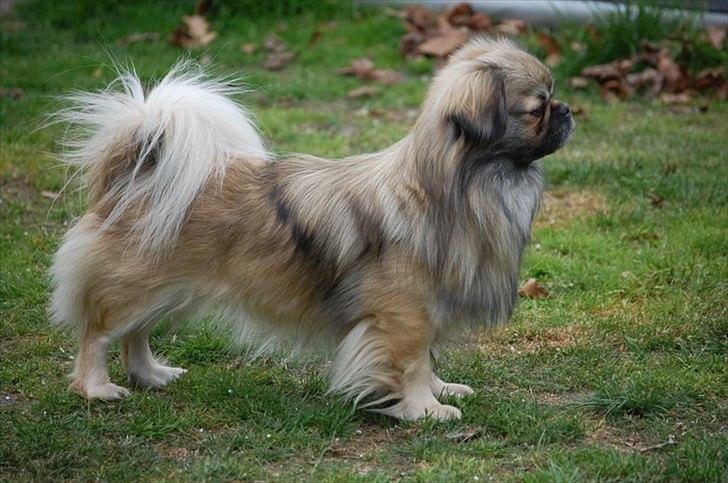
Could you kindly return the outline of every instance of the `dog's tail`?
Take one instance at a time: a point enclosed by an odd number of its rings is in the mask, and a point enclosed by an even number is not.
[[[229,97],[238,90],[226,82],[209,78],[197,67],[188,62],[180,62],[155,86],[146,92],[133,69],[122,74],[104,91],[96,93],[78,93],[67,96],[73,106],[57,114],[60,120],[70,123],[65,162],[87,168],[87,181],[91,205],[102,200],[113,206],[105,220],[104,228],[112,226],[129,208],[142,209],[137,225],[141,248],[162,251],[174,241],[193,201],[211,177],[223,174],[227,164],[235,157],[267,158],[268,154],[256,129],[243,108]]]

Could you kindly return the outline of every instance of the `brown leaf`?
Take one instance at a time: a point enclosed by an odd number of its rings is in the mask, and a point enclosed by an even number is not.
[[[708,39],[712,46],[719,50],[723,50],[723,46],[726,36],[727,30],[725,27],[717,26],[709,26],[707,30],[707,35]]]
[[[537,33],[537,39],[540,45],[544,50],[547,55],[556,54],[561,54],[562,50],[558,42],[553,36],[548,33],[542,31]]]
[[[286,50],[286,45],[279,37],[272,33],[270,33],[266,38],[263,44],[264,49],[269,52],[282,52]]]
[[[439,58],[443,58],[464,44],[469,39],[469,34],[461,30],[452,29],[445,33],[427,40],[417,47],[417,52],[421,54]]]
[[[597,42],[601,41],[601,34],[597,28],[594,24],[589,24],[585,27],[585,31],[592,41]]]
[[[568,79],[567,83],[571,88],[578,89],[582,89],[588,87],[588,79],[585,77],[580,76],[576,76],[569,79]]]
[[[212,6],[213,0],[198,0],[195,7],[195,14],[197,15],[201,15],[206,11]]]
[[[636,59],[632,58],[627,59],[623,59],[604,64],[597,65],[584,68],[581,73],[582,76],[594,79],[601,83],[613,79],[620,79],[627,73],[631,71],[634,66]]]
[[[160,33],[148,32],[146,33],[135,33],[119,39],[116,42],[117,45],[122,46],[127,44],[134,43],[152,41],[156,41],[160,39]]]
[[[454,5],[447,9],[444,15],[444,19],[453,27],[466,27],[475,31],[485,31],[490,29],[493,25],[491,19],[483,13],[479,12],[475,12],[469,3],[463,2]]]
[[[253,43],[246,43],[240,46],[242,47],[240,48],[241,52],[247,55],[252,55],[257,49],[257,44]]]
[[[391,69],[376,69],[371,72],[371,78],[376,82],[386,85],[391,85],[396,84],[404,80],[405,76],[401,73]]]
[[[629,97],[633,92],[632,87],[622,77],[617,79],[610,79],[601,84],[601,93],[604,99],[609,102],[613,102],[619,100],[623,100]]]
[[[583,53],[587,50],[587,46],[585,43],[577,41],[571,41],[570,46],[571,50],[577,53]]]
[[[518,19],[503,19],[500,24],[496,25],[494,29],[497,33],[507,36],[515,36],[526,32],[527,28],[527,24],[523,21]]]
[[[548,290],[537,282],[535,278],[531,278],[522,285],[518,292],[520,297],[531,298],[547,298],[551,295]]]
[[[283,69],[287,64],[295,58],[296,54],[289,52],[277,52],[270,54],[262,66],[267,69],[274,71]]]
[[[405,13],[405,21],[407,29],[411,32],[414,31],[425,32],[435,27],[436,23],[436,19],[433,13],[429,10],[421,6],[411,5],[406,8]]]
[[[217,32],[209,32],[209,24],[203,16],[199,15],[194,15],[190,16],[183,16],[182,21],[184,25],[175,28],[169,39],[172,44],[185,49],[192,49],[206,46],[216,38]]]
[[[42,191],[41,192],[41,196],[42,196],[49,199],[54,200],[58,197],[59,194],[55,192],[44,190]]]
[[[666,55],[660,55],[657,64],[657,69],[664,78],[663,87],[673,93],[681,92],[687,89],[690,84],[690,79],[686,68],[677,64],[670,58]]]
[[[313,31],[309,39],[309,46],[312,46],[318,43],[322,37],[323,36],[323,32],[322,31],[317,29]]]
[[[360,58],[358,59],[353,59],[350,66],[340,68],[336,69],[335,73],[346,75],[353,75],[363,80],[370,80],[372,71],[374,70],[374,64],[372,60],[368,58]]]
[[[389,85],[398,83],[405,79],[404,75],[396,71],[389,69],[374,69],[374,64],[369,58],[360,58],[351,61],[351,66],[343,67],[335,70],[338,74],[349,75],[353,75],[362,80],[374,81],[382,84]]]
[[[683,92],[679,93],[665,93],[661,94],[659,98],[661,102],[668,105],[685,103],[689,102],[692,98],[689,92]]]
[[[420,55],[418,51],[418,47],[421,43],[425,41],[426,37],[420,32],[414,31],[406,34],[401,38],[400,43],[400,51],[404,56],[410,57]]]
[[[696,76],[693,85],[697,90],[713,89],[718,93],[721,89],[725,90],[726,82],[726,78],[724,69],[719,67],[700,70]]]
[[[475,13],[475,12],[469,3],[465,2],[460,2],[451,6],[445,11],[444,16],[447,22],[454,26],[460,26],[464,25],[463,20],[466,20]]]
[[[464,443],[476,438],[480,436],[482,432],[480,428],[472,427],[467,427],[459,431],[454,432],[446,435],[446,438],[454,442],[459,443]]]
[[[560,54],[550,54],[546,56],[545,61],[546,64],[553,68],[557,67],[564,59],[562,55]]]
[[[24,96],[24,91],[19,88],[0,88],[0,97],[7,97],[14,100],[18,100]]]
[[[648,87],[647,94],[652,97],[656,97],[661,92],[664,81],[664,76],[655,69],[649,67],[638,73],[631,73],[626,75],[625,80],[635,89],[640,89],[646,86]]]
[[[571,111],[573,116],[583,116],[588,119],[588,116],[586,111],[582,106],[574,105],[576,106],[572,106]]]
[[[346,94],[347,98],[352,99],[363,97],[372,97],[380,92],[376,87],[372,86],[361,86],[363,87],[356,88],[350,91]]]
[[[654,193],[650,193],[648,196],[651,205],[660,208],[664,205],[664,198]]]

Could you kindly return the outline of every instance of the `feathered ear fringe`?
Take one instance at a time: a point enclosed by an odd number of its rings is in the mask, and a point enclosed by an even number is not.
[[[111,195],[116,204],[102,227],[107,228],[113,224],[132,206],[144,206],[144,214],[137,222],[141,248],[157,254],[169,248],[177,237],[187,210],[211,176],[222,176],[228,162],[236,157],[267,159],[269,155],[254,125],[243,108],[230,98],[241,90],[225,79],[214,79],[207,76],[199,66],[189,61],[181,61],[155,86],[146,92],[134,69],[125,70],[106,90],[95,93],[75,93],[65,97],[73,106],[57,113],[56,120],[70,124],[65,143],[66,151],[62,159],[67,164],[88,168],[87,181],[93,201]]]

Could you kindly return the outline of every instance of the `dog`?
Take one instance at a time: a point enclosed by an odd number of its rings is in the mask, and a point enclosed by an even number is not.
[[[458,408],[438,402],[446,395],[465,396],[473,392],[467,385],[445,383],[433,371],[433,353],[466,329],[508,321],[516,302],[519,267],[543,189],[543,168],[538,160],[565,145],[574,124],[568,105],[553,99],[554,80],[546,66],[515,44],[505,39],[476,39],[459,49],[434,77],[415,125],[402,140],[379,152],[333,160],[300,154],[273,159],[245,110],[231,100],[232,87],[184,64],[176,66],[148,92],[134,73],[124,74],[106,91],[72,95],[73,106],[59,114],[73,133],[64,160],[85,170],[89,197],[87,211],[68,232],[53,261],[51,313],[55,323],[75,328],[80,345],[70,389],[89,399],[113,400],[129,395],[128,390],[109,381],[106,356],[112,341],[121,340],[121,357],[132,385],[159,389],[184,373],[184,369],[166,366],[152,355],[148,342],[150,330],[158,320],[214,315],[234,329],[238,338],[264,351],[280,346],[281,340],[324,342],[334,348],[330,389],[359,405],[396,418],[445,420],[462,416]]]

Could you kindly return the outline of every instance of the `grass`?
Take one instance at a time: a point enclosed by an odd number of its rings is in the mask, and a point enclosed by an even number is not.
[[[725,301],[728,260],[726,193],[728,142],[726,101],[697,99],[710,107],[704,114],[689,106],[675,108],[645,101],[608,105],[592,94],[569,92],[562,81],[558,94],[587,113],[577,118],[578,129],[569,147],[545,160],[550,193],[524,264],[522,278],[535,277],[551,291],[551,298],[522,301],[512,323],[447,352],[438,363],[442,378],[473,385],[477,394],[456,404],[464,410],[463,420],[444,424],[398,422],[362,412],[325,395],[325,368],[315,362],[264,360],[250,362],[228,348],[222,336],[207,328],[183,328],[175,334],[154,333],[153,349],[190,372],[161,392],[135,391],[129,399],[116,403],[86,402],[65,391],[76,345],[70,336],[47,325],[48,265],[61,236],[83,209],[83,194],[68,190],[54,203],[42,193],[59,191],[67,178],[51,157],[62,128],[35,129],[57,104],[53,97],[68,90],[102,88],[113,76],[108,54],[133,61],[144,79],[162,74],[181,53],[164,39],[194,2],[149,3],[43,2],[20,5],[16,18],[4,20],[0,41],[0,86],[23,88],[23,98],[0,100],[0,479],[250,480],[383,481],[391,479],[414,481],[482,479],[529,481],[725,481],[728,476],[728,306]],[[382,148],[405,134],[426,87],[429,63],[403,61],[396,48],[403,29],[399,20],[376,10],[277,7],[289,26],[277,32],[281,16],[255,17],[240,4],[227,3],[209,17],[220,37],[194,58],[212,57],[217,71],[244,72],[253,90],[243,97],[278,150],[338,156]],[[333,74],[334,69],[364,55],[407,74],[408,80],[369,100],[347,101],[344,94],[362,82]],[[244,56],[240,44],[260,41],[273,30],[299,53],[296,61],[278,74],[260,69],[263,54]],[[115,40],[135,32],[160,32],[158,42],[117,46]],[[117,347],[110,356],[112,380],[123,381]],[[450,436],[470,429],[479,433],[463,443]],[[308,45],[315,30],[324,32],[318,44]],[[665,199],[659,207],[650,201],[651,194]]]

